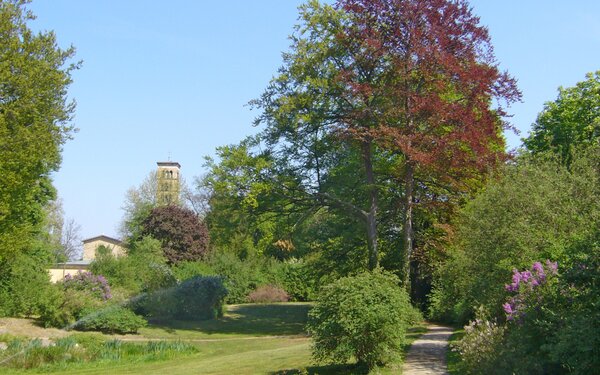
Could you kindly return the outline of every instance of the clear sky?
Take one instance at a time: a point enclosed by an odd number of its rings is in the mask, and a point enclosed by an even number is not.
[[[29,7],[38,17],[30,26],[37,30],[54,30],[62,48],[72,44],[77,48],[77,59],[83,60],[82,68],[74,74],[70,94],[78,102],[74,123],[80,130],[64,147],[62,168],[53,177],[67,215],[81,225],[84,239],[101,234],[117,236],[117,228],[122,216],[121,206],[128,188],[138,185],[159,161],[179,161],[182,166],[182,173],[188,181],[203,173],[204,155],[213,155],[217,146],[236,143],[256,130],[251,123],[256,114],[245,105],[248,101],[259,96],[281,64],[281,53],[289,47],[288,36],[297,20],[299,0],[235,0],[223,1],[189,0],[156,1],[150,0],[33,0]],[[500,67],[515,76],[523,93],[523,102],[512,106],[512,122],[522,135],[507,134],[510,148],[518,147],[545,101],[555,100],[558,86],[571,86],[584,79],[586,73],[600,69],[600,0],[471,0],[473,11],[489,29]]]

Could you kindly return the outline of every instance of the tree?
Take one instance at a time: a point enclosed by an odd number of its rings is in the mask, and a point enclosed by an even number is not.
[[[120,227],[121,235],[125,238],[139,238],[139,232],[141,229],[141,223],[150,213],[152,209],[158,206],[157,192],[158,184],[158,180],[157,171],[151,171],[138,186],[129,188],[126,194],[123,206],[124,215]],[[182,207],[191,208],[197,215],[202,217],[206,214],[207,198],[202,191],[195,192],[189,187],[184,179],[180,176],[180,197],[179,201]]]
[[[504,143],[501,132],[505,124],[501,119],[506,114],[503,105],[521,98],[515,82],[508,74],[499,72],[492,51],[487,31],[472,14],[465,1],[428,0],[340,0],[332,7],[313,0],[301,7],[301,25],[297,25],[290,52],[283,54],[284,64],[261,98],[252,103],[263,111],[255,123],[265,125],[262,137],[272,154],[285,164],[306,195],[312,196],[314,204],[338,210],[363,223],[366,230],[370,269],[374,269],[379,263],[378,243],[382,187],[399,182],[404,186],[396,198],[402,207],[402,231],[403,243],[401,271],[408,289],[408,268],[413,250],[413,211],[416,190],[428,182],[460,190],[504,158]],[[350,198],[336,195],[328,181],[347,160],[339,155],[355,155],[358,161],[351,179],[337,179],[351,188],[360,176],[362,188]]]
[[[124,214],[120,228],[121,235],[126,238],[140,239],[141,222],[147,218],[153,208],[157,207],[157,171],[151,171],[138,187],[130,187],[126,193],[124,204],[122,207]]]
[[[567,88],[559,87],[558,98],[554,101],[545,103],[543,111],[539,114],[528,138],[523,140],[525,146],[530,152],[537,154],[548,151],[558,154],[566,164],[570,164],[574,148],[583,145],[597,144],[600,137],[600,71],[586,74],[586,80],[578,83],[573,87]]]
[[[209,241],[208,232],[204,224],[193,211],[176,206],[161,206],[153,209],[150,214],[142,223],[142,236],[149,236],[160,241],[163,249],[164,255],[169,263],[173,264],[183,261],[194,261],[202,259],[207,253]]]
[[[65,262],[69,260],[73,260],[80,259],[81,251],[81,227],[72,218],[66,219],[64,215],[61,198],[57,198],[46,205],[45,210],[45,231],[47,235],[47,244],[54,255],[55,262]]]
[[[68,62],[74,55],[74,47],[63,50],[57,46],[56,38],[53,32],[33,33],[26,24],[35,17],[24,8],[27,1],[15,0],[0,1],[0,235],[0,260],[14,256],[31,245],[43,224],[43,207],[55,194],[50,182],[50,173],[59,169],[61,147],[75,129],[69,124],[76,104],[67,100],[67,89],[71,81],[71,72],[79,66]]]
[[[575,153],[570,170],[554,158],[524,156],[518,159],[516,164],[504,166],[500,177],[489,182],[485,189],[463,208],[457,228],[456,239],[448,261],[439,271],[433,301],[436,318],[448,317],[463,323],[474,315],[475,310],[481,305],[490,313],[497,313],[506,297],[505,283],[510,277],[512,269],[526,269],[535,261],[547,259],[556,260],[561,264],[565,259],[565,250],[572,241],[590,236],[600,225],[600,208],[597,203],[600,199],[600,147],[595,147]]]
[[[81,226],[71,218],[67,220],[62,229],[61,242],[61,248],[62,256],[68,260],[72,260],[79,259],[82,252],[81,243]]]
[[[211,239],[216,248],[222,251],[229,251],[235,253],[242,258],[251,255],[267,253],[280,238],[282,232],[281,227],[290,227],[289,221],[293,220],[289,215],[290,204],[280,200],[279,189],[270,156],[263,154],[253,154],[252,150],[256,145],[256,139],[249,138],[236,145],[218,147],[216,152],[219,161],[207,157],[206,165],[210,171],[199,181],[198,189],[208,192],[210,209],[206,218],[211,234]]]

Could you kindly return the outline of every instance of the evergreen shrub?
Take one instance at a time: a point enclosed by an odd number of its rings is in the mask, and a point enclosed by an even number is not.
[[[136,299],[131,303],[131,307],[138,313],[147,317],[162,319],[203,320],[211,319],[222,316],[224,311],[224,300],[227,294],[227,290],[224,285],[222,278],[218,276],[195,276],[174,287],[149,293]]]

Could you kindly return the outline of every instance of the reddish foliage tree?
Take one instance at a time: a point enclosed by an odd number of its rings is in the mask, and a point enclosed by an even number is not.
[[[509,126],[503,119],[506,105],[521,98],[513,78],[499,70],[494,58],[487,29],[481,25],[464,0],[338,0],[333,8],[311,1],[301,9],[303,24],[297,27],[291,52],[284,54],[284,65],[261,99],[254,103],[265,110],[257,122],[267,122],[266,143],[279,142],[289,151],[287,157],[309,155],[314,161],[305,161],[304,166],[316,165],[316,177],[320,180],[318,152],[325,152],[326,148],[309,147],[308,140],[333,136],[360,152],[368,199],[362,207],[323,191],[320,183],[310,187],[318,203],[343,209],[366,224],[370,269],[378,265],[378,200],[382,180],[400,180],[403,184],[403,273],[408,288],[408,267],[413,248],[413,209],[417,177],[455,189],[470,179],[476,178],[505,158],[502,130]],[[397,160],[386,170],[377,169],[374,160],[383,152]]]
[[[359,142],[363,150],[368,182],[374,185],[375,178],[369,176],[372,144],[403,155],[405,161],[401,173],[405,184],[404,205],[404,275],[407,282],[409,260],[413,250],[412,215],[415,185],[415,174],[428,174],[443,183],[453,185],[491,168],[505,157],[502,129],[509,125],[501,120],[506,114],[504,106],[521,98],[514,79],[505,72],[500,72],[495,61],[487,29],[479,24],[479,19],[473,15],[466,1],[430,0],[339,0],[337,6],[348,14],[350,21],[337,36],[337,41],[351,54],[348,63],[339,70],[338,79],[344,88],[341,92],[351,104],[345,111],[340,112],[341,133]],[[376,202],[377,191],[373,188],[372,201]]]
[[[168,262],[172,264],[184,261],[194,261],[202,259],[208,251],[209,237],[206,226],[193,211],[177,206],[170,205],[158,207],[153,209],[148,217],[142,222],[142,236],[150,236],[160,241],[162,245],[163,252]]]

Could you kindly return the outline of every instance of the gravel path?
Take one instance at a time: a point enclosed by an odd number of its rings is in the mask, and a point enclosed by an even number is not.
[[[448,345],[448,340],[452,332],[452,328],[434,325],[428,325],[429,330],[413,343],[405,359],[402,371],[403,375],[435,375],[448,374],[446,362],[446,353]]]

